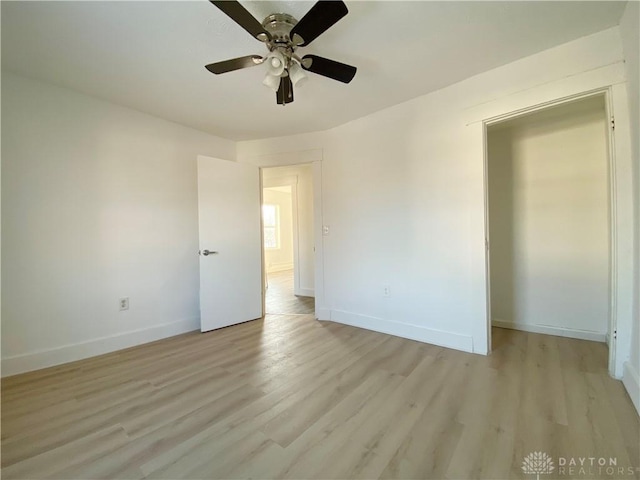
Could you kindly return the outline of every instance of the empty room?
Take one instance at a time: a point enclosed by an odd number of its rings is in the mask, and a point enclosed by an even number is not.
[[[628,1],[51,1],[1,1],[1,477],[9,479],[561,479],[640,478],[640,26],[640,1]]]

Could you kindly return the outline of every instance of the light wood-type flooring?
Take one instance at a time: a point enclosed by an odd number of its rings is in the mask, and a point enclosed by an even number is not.
[[[2,380],[2,478],[367,478],[487,478],[537,478],[521,471],[523,457],[535,450],[551,455],[557,470],[539,478],[633,478],[629,476],[571,476],[558,474],[558,457],[615,457],[619,467],[639,467],[639,419],[621,383],[607,376],[607,350],[604,344],[494,328],[494,352],[487,358],[338,324],[315,321],[311,315],[275,316],[203,334],[195,332],[98,357]]]
[[[267,273],[267,281],[268,287],[266,291],[266,297],[265,301],[267,314],[313,314],[315,309],[315,301],[314,297],[294,296],[294,283],[293,270]]]

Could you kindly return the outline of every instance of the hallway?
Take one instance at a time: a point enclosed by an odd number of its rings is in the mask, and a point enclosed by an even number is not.
[[[266,314],[313,314],[315,310],[315,299],[311,297],[295,296],[293,285],[293,270],[286,270],[278,272],[267,273],[266,310]]]

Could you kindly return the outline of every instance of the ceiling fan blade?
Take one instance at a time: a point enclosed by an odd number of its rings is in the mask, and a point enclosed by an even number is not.
[[[305,55],[301,60],[301,65],[305,70],[345,83],[349,83],[355,76],[357,68],[352,66],[322,57],[314,55]]]
[[[286,76],[281,78],[280,85],[276,94],[278,104],[283,105],[293,102],[293,85],[290,76]]]
[[[258,55],[251,55],[227,60],[206,65],[205,68],[212,73],[216,74],[220,74],[232,71],[250,67],[261,64],[264,60],[264,58]]]
[[[327,0],[321,0],[316,3],[298,23],[293,28],[290,33],[290,37],[294,43],[300,46],[306,46],[336,23],[349,12],[343,1]]]
[[[210,2],[218,8],[254,37],[259,40],[265,42],[271,39],[270,34],[263,28],[262,24],[241,5],[238,1],[226,0],[210,0]]]

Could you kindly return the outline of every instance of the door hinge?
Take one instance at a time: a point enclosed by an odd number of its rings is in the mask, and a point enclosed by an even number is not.
[[[617,330],[614,330],[613,333],[613,339],[616,340],[617,338]]]
[[[611,120],[611,126],[612,130],[615,130],[615,119],[612,115],[610,122]]]

